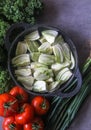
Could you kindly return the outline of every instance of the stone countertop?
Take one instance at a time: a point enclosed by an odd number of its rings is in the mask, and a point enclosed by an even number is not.
[[[40,18],[38,19],[38,23],[46,24],[51,25],[58,27],[66,32],[73,41],[76,47],[78,54],[79,62],[79,66],[81,66],[87,58],[89,56],[91,56],[91,0],[43,0],[45,4],[44,12]],[[89,96],[85,101],[81,107],[76,117],[70,126],[68,130],[91,130],[91,96]],[[0,116],[0,124],[2,123],[2,119]],[[2,125],[0,125],[0,130],[2,130]]]

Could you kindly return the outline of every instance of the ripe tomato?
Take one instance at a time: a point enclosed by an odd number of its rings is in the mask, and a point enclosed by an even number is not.
[[[24,130],[44,130],[44,124],[41,118],[36,117],[34,120],[29,123],[24,125]]]
[[[18,124],[26,124],[27,123],[34,118],[34,109],[30,104],[26,103],[21,106],[19,114],[17,114],[15,115],[15,119]]]
[[[14,97],[11,95],[7,93],[4,93],[0,95],[0,116],[4,116],[5,117],[10,116],[16,114],[16,113],[18,110],[18,100]]]
[[[31,103],[34,108],[34,109],[36,113],[36,114],[41,115],[43,115],[47,113],[50,107],[50,105],[49,101],[45,98],[41,96],[37,96],[33,98]]]
[[[9,93],[14,96],[14,97],[18,99],[19,103],[23,103],[28,101],[28,93],[18,86],[14,86],[10,91]]]
[[[3,129],[4,130],[22,130],[22,126],[16,123],[15,118],[13,117],[9,117],[5,118],[2,125]]]

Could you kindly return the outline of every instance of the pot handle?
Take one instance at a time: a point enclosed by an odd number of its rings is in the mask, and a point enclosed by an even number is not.
[[[32,25],[31,24],[20,22],[22,23],[16,23],[11,25],[9,29],[7,30],[5,38],[5,47],[7,50],[8,52],[9,50],[11,45],[13,41],[14,41],[17,36],[17,35],[26,30],[26,29],[31,27]]]
[[[73,91],[66,93],[65,91],[63,94],[62,90],[64,90],[64,88],[60,90],[58,90],[60,91],[52,96],[56,95],[54,96],[59,96],[63,98],[65,98],[72,97],[78,93],[81,87],[82,83],[82,77],[80,72],[79,69],[77,69],[76,74],[74,76],[77,80],[77,85],[73,90]],[[66,88],[67,88],[67,87],[66,86]]]

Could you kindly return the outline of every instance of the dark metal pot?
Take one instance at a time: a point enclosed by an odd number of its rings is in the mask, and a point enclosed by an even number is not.
[[[68,36],[61,30],[55,27],[53,27],[46,25],[37,25],[31,26],[30,24],[22,23],[18,23],[13,25],[12,25],[7,32],[5,40],[5,44],[6,48],[8,51],[8,68],[10,75],[12,78],[15,84],[21,87],[27,91],[29,93],[33,95],[37,95],[50,96],[59,96],[64,98],[65,97],[71,97],[78,93],[81,87],[82,82],[82,78],[79,70],[78,63],[78,58],[76,49],[74,44]],[[58,89],[52,92],[47,92],[43,93],[35,92],[28,90],[19,82],[17,80],[14,74],[14,69],[11,63],[11,59],[15,56],[15,52],[16,48],[18,42],[23,40],[25,35],[29,34],[30,33],[35,30],[37,29],[41,30],[39,31],[46,29],[52,29],[58,31],[63,37],[65,41],[66,42],[68,43],[73,54],[75,59],[75,67],[73,71],[73,73],[70,79],[65,83]],[[69,87],[69,85],[72,81],[75,77],[77,79],[77,83],[74,89],[69,92],[64,92],[65,89]]]

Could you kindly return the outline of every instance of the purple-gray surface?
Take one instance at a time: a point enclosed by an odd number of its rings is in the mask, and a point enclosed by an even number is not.
[[[43,15],[38,19],[38,23],[41,23],[56,26],[60,28],[66,32],[73,41],[77,49],[79,60],[79,65],[81,66],[84,62],[88,56],[91,56],[91,0],[43,0],[45,4],[45,7]],[[91,130],[91,96],[89,96],[85,101],[81,107],[76,117],[70,126],[68,130]],[[2,118],[0,118],[0,124],[2,123]],[[2,130],[2,125],[0,125],[0,129],[1,130]]]

